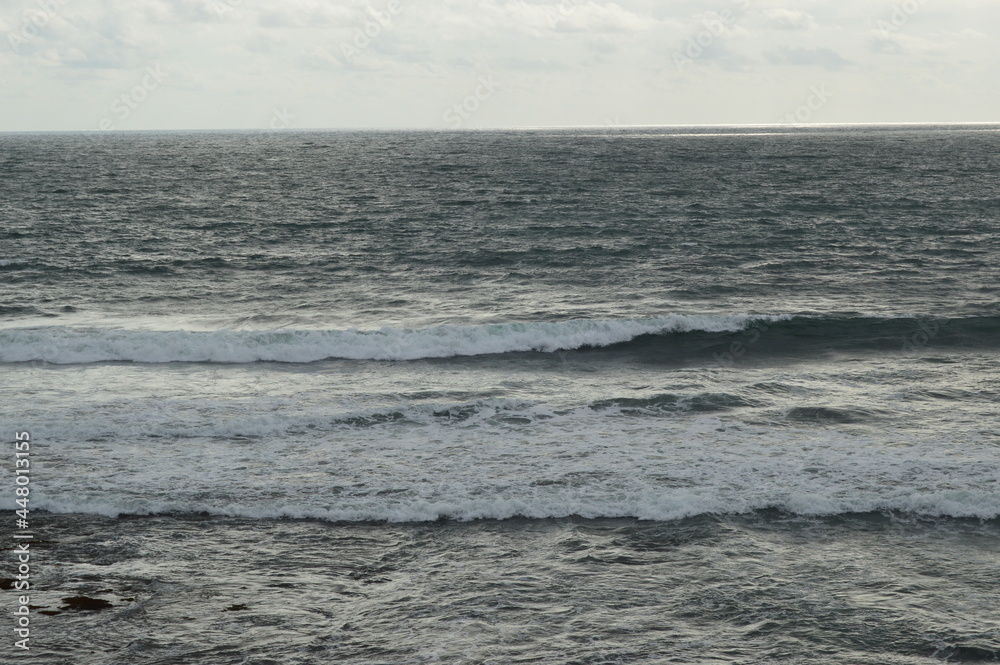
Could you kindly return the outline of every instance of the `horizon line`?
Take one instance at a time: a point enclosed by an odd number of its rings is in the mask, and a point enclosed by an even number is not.
[[[481,132],[598,129],[610,130],[623,129],[676,129],[699,128],[792,128],[797,129],[812,128],[862,127],[949,126],[1000,126],[999,121],[925,121],[881,122],[779,123],[702,123],[680,124],[601,124],[496,126],[457,128],[419,127],[315,127],[271,129],[262,127],[232,128],[174,128],[101,130],[97,129],[48,129],[26,130],[0,130],[0,134],[122,134],[154,133],[261,132],[274,134],[300,132],[418,132],[463,133]]]

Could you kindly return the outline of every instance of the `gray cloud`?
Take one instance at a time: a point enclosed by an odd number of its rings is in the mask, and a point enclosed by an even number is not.
[[[769,20],[772,27],[783,30],[807,30],[811,28],[817,27],[815,19],[809,14],[803,11],[781,8],[773,8],[765,11],[765,15]]]
[[[813,66],[833,70],[852,64],[833,50],[828,48],[779,47],[778,49],[765,52],[764,56],[770,63],[780,65]]]

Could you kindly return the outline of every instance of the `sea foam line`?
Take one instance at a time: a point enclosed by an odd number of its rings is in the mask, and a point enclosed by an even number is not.
[[[590,519],[605,518],[631,518],[654,521],[670,521],[704,515],[744,515],[766,510],[778,510],[787,514],[815,517],[890,512],[930,517],[971,518],[987,520],[1000,518],[1000,494],[985,492],[939,491],[900,491],[891,496],[870,494],[849,499],[824,493],[812,494],[795,493],[785,496],[735,498],[722,496],[714,492],[683,491],[657,495],[652,494],[583,499],[576,497],[496,497],[492,499],[457,497],[451,500],[361,501],[337,507],[295,502],[256,503],[235,501],[216,504],[136,498],[118,501],[89,498],[45,497],[36,508],[58,514],[92,514],[113,517],[124,515],[194,514],[261,519],[315,519],[334,522],[428,522],[440,520],[469,521],[487,519],[500,520],[517,518],[553,519],[577,516]]]
[[[0,363],[43,361],[58,364],[127,361],[146,363],[185,362],[245,363],[264,361],[301,363],[333,358],[363,360],[409,360],[532,351],[549,352],[624,343],[641,335],[698,331],[709,332],[737,332],[757,321],[789,320],[789,316],[754,316],[747,314],[716,316],[669,315],[652,318],[617,320],[576,320],[556,322],[515,322],[479,325],[445,325],[419,329],[382,328],[378,330],[279,330],[245,331],[221,330],[212,332],[124,330],[60,327],[23,328],[0,331]]]

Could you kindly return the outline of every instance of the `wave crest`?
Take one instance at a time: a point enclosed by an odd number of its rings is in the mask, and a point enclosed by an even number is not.
[[[145,363],[187,362],[248,363],[265,361],[305,363],[334,358],[360,360],[410,360],[533,351],[546,352],[608,346],[629,341],[643,335],[698,331],[713,333],[742,331],[756,321],[781,321],[790,317],[754,317],[746,313],[721,316],[668,315],[652,318],[617,320],[576,320],[557,322],[516,322],[482,325],[445,325],[419,329],[384,328],[370,331],[354,330],[170,331],[116,330],[53,327],[0,330],[0,362],[43,361],[58,364],[127,361]]]

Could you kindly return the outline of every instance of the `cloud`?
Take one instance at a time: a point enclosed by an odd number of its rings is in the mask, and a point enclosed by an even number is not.
[[[309,46],[302,49],[299,54],[297,60],[299,66],[305,69],[316,70],[338,70],[343,68],[344,64],[334,55],[328,50],[320,46]]]
[[[597,34],[618,32],[622,33],[639,32],[654,29],[659,22],[649,15],[643,15],[626,10],[616,3],[599,4],[591,2],[575,6],[570,2],[564,2],[557,6],[561,19],[556,24],[556,30]]]
[[[771,27],[782,30],[808,30],[817,26],[815,19],[808,13],[801,11],[782,8],[774,8],[765,11],[764,14],[768,21]]]
[[[893,10],[902,0],[883,5],[864,0],[527,0],[125,0],[0,0],[0,86],[3,129],[91,127],[89,113],[106,114],[109,101],[131,86],[148,65],[159,62],[171,73],[168,83],[121,127],[127,129],[164,126],[217,127],[251,108],[264,120],[274,103],[299,109],[296,121],[313,126],[411,126],[439,118],[449,99],[485,72],[493,72],[507,84],[491,103],[491,121],[515,125],[543,122],[589,123],[618,114],[632,122],[769,121],[775,117],[773,99],[786,99],[797,79],[836,70],[838,106],[823,111],[827,119],[908,118],[921,110],[904,100],[961,99],[952,89],[968,82],[971,91],[962,105],[953,100],[955,119],[991,119],[1000,103],[988,80],[1000,59],[996,26],[1000,25],[1000,3],[983,0],[950,0],[946,3],[921,2],[919,11],[901,15]],[[387,11],[391,1],[402,8],[387,25],[371,29],[373,17]],[[884,91],[884,76],[899,84],[895,99],[852,91]],[[41,8],[59,5],[42,25],[23,27]],[[927,82],[927,71],[947,71],[949,76]],[[679,72],[677,54],[694,53]],[[948,96],[935,93],[934,86],[950,86]],[[29,30],[15,46],[8,37]],[[353,55],[343,47],[365,41]]]
[[[258,26],[265,28],[318,28],[327,29],[364,25],[365,21],[372,18],[367,6],[348,7],[341,3],[320,2],[316,0],[283,0],[279,3],[270,3],[260,9],[257,18]],[[255,8],[249,3],[243,3],[233,10],[251,15]],[[215,0],[221,2],[226,0]]]
[[[868,43],[871,51],[882,54],[907,55],[940,55],[958,46],[958,42],[952,39],[946,39],[939,41],[901,33],[884,34],[878,30],[872,34]],[[968,34],[963,38],[968,39]]]
[[[852,63],[833,50],[825,47],[811,49],[807,48],[782,46],[777,49],[765,52],[764,56],[771,64],[780,65],[807,66],[819,67],[830,70],[841,68]]]

